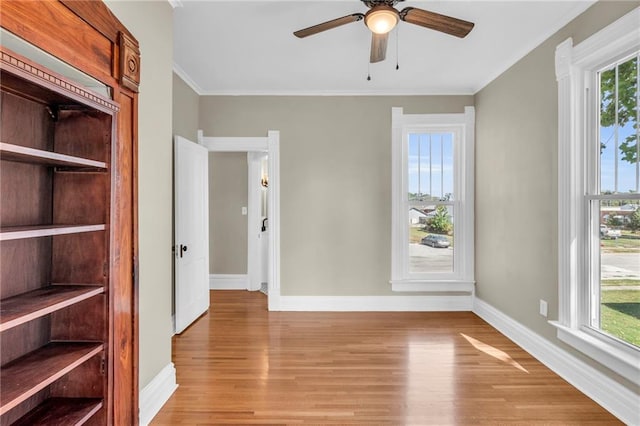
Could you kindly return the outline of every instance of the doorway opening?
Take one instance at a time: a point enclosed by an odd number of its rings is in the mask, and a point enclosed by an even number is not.
[[[269,310],[279,310],[280,288],[280,257],[279,150],[279,131],[269,131],[266,137],[205,137],[202,131],[198,131],[198,143],[214,153],[246,153],[248,168],[248,195],[246,212],[247,216],[247,275],[240,280],[228,279],[219,285],[212,281],[211,288],[244,289],[254,291],[262,290],[267,294]],[[212,247],[212,250],[220,250],[224,248]]]

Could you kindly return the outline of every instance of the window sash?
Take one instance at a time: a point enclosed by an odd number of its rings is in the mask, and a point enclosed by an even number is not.
[[[417,132],[406,132],[408,161],[406,175],[408,185],[407,196],[411,193],[422,195],[428,195],[428,201],[445,200],[445,196],[448,195],[447,200],[455,199],[456,154],[458,141],[460,135],[451,131],[421,131]],[[412,159],[417,153],[417,181],[411,181]],[[428,137],[428,163],[423,166],[422,161],[425,156],[421,149],[426,141],[422,137]],[[451,149],[451,159],[445,163],[445,150]],[[411,142],[416,142],[416,137],[418,142],[412,153]],[[445,172],[446,167],[452,167],[451,172]],[[426,173],[427,180],[423,184],[423,177]],[[451,140],[445,145],[445,137]],[[450,192],[445,192],[445,186],[448,190],[451,184]],[[412,191],[417,188],[417,192]],[[437,171],[439,165],[440,171]]]
[[[412,207],[412,204],[420,207],[426,204],[436,206],[449,206],[453,212],[452,222],[453,230],[453,252],[452,267],[451,271],[411,271],[411,265],[412,257],[408,254],[403,265],[404,269],[403,274],[411,280],[430,279],[440,279],[438,280],[454,279],[458,277],[461,267],[457,264],[460,260],[459,250],[455,250],[458,244],[463,244],[463,238],[458,236],[457,227],[460,221],[457,213],[460,203],[455,201],[428,201],[424,202],[418,203],[407,202],[406,212]],[[407,238],[405,242],[407,248],[410,249],[410,238],[409,231],[411,224],[407,215],[406,225],[407,233]]]
[[[585,293],[585,302],[580,310],[579,323],[580,328],[589,329],[608,337],[613,341],[627,345],[634,346],[623,340],[611,335],[599,328],[600,317],[602,282],[601,257],[602,253],[601,246],[602,237],[600,231],[602,208],[601,201],[617,200],[621,201],[640,200],[640,194],[621,194],[616,196],[608,195],[599,195],[585,196],[582,204],[586,219],[584,234],[586,264],[587,272],[584,282],[577,291]]]
[[[615,69],[617,83],[618,79],[618,66],[632,59],[636,59],[640,66],[640,50],[630,54],[621,54],[614,57],[604,65],[592,70],[585,71],[585,118],[587,125],[588,160],[587,195],[602,195],[602,186],[601,175],[602,169],[600,147],[600,130],[601,116],[600,105],[602,101],[601,96],[601,74],[608,70]],[[619,94],[616,85],[615,106],[616,116],[615,120],[613,148],[614,177],[613,194],[607,194],[615,198],[622,194],[634,194],[634,192],[620,192],[618,166],[621,161],[619,153],[620,144],[619,137],[619,123],[618,114]],[[636,161],[635,168],[635,194],[640,193],[640,161]],[[637,108],[635,121],[640,124],[640,108]],[[640,72],[636,73],[637,84],[636,89],[640,88]],[[640,153],[640,142],[636,146],[636,152]],[[637,90],[636,97],[640,101],[640,90]],[[640,159],[640,154],[636,159]]]
[[[585,176],[585,194],[581,203],[583,222],[582,243],[585,254],[585,265],[586,275],[577,288],[583,302],[579,304],[578,317],[578,328],[591,335],[623,350],[629,348],[640,353],[640,348],[614,336],[601,329],[601,293],[602,289],[601,258],[602,254],[600,229],[602,201],[640,200],[640,193],[624,193],[602,194],[602,161],[600,132],[601,120],[601,72],[615,67],[617,79],[617,66],[633,57],[638,57],[639,51],[632,55],[619,55],[614,57],[609,64],[584,71],[584,121],[587,129],[584,139],[587,165],[584,170]],[[618,190],[617,162],[622,161],[618,156],[619,144],[614,142],[614,160],[615,180],[614,191]],[[617,115],[619,98],[617,92],[615,96],[616,126],[618,122]]]
[[[461,126],[449,125],[436,125],[432,126],[425,126],[407,127],[403,133],[403,169],[402,173],[405,178],[403,181],[403,203],[405,211],[409,211],[411,204],[408,199],[409,189],[409,135],[451,134],[453,141],[453,192],[454,196],[463,188],[459,188],[460,182],[458,178],[461,159],[459,156],[460,149],[459,145],[463,142],[462,131]],[[457,232],[454,233],[453,267],[451,272],[410,272],[410,257],[408,252],[409,246],[409,237],[408,233],[409,225],[408,215],[406,215],[405,224],[406,237],[404,239],[407,251],[407,255],[403,258],[403,276],[410,280],[451,279],[458,279],[461,274],[460,257],[456,248],[461,242]],[[421,204],[445,205],[445,202],[426,201]],[[457,229],[457,225],[459,214],[454,214],[453,223],[454,230]],[[454,206],[454,211],[457,210],[454,202],[448,203]]]

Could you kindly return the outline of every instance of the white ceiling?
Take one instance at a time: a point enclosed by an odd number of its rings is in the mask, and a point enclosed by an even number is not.
[[[474,22],[476,26],[464,40],[404,22],[399,23],[398,53],[400,69],[396,70],[396,41],[394,32],[390,37],[386,61],[369,65],[370,32],[361,21],[353,23],[302,39],[293,36],[293,31],[356,12],[366,12],[367,8],[360,0],[287,1],[265,0],[261,1],[173,0],[177,5],[174,11],[174,70],[200,94],[233,95],[273,94],[282,95],[395,94],[474,94],[539,44],[591,5],[595,0],[563,1],[486,1],[482,0],[454,1],[405,1],[397,4],[396,9],[413,6]],[[369,67],[372,81],[366,80]]]

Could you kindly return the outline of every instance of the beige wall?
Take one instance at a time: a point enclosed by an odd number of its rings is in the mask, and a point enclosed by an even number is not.
[[[176,74],[174,72],[173,77],[173,115],[172,119],[173,129],[173,135],[178,135],[197,143],[197,136],[199,112],[198,113],[199,103],[199,95]]]
[[[549,302],[549,319],[558,319],[557,250],[557,168],[558,132],[557,87],[554,68],[554,54],[556,45],[571,36],[576,44],[640,4],[636,1],[614,2],[607,1],[596,4],[525,57],[476,95],[476,264],[477,296],[534,331],[569,350],[556,339],[556,329],[547,323],[547,319],[538,314],[539,300],[543,299]]]
[[[391,227],[391,107],[404,107],[406,113],[425,113],[464,112],[464,106],[473,105],[472,96],[358,97],[250,97],[202,96],[200,102],[200,125],[206,136],[266,136],[268,130],[280,130],[281,248],[281,294],[289,295],[391,295],[390,285]]]
[[[209,224],[210,242],[210,274],[247,274],[247,215],[241,215],[242,207],[247,207],[248,195],[248,166],[246,153],[209,153],[209,188],[210,220]]]
[[[139,180],[139,330],[139,382],[141,391],[171,360],[171,339],[172,333],[171,312],[172,178],[172,93],[173,33],[172,8],[167,1],[106,1],[107,5],[139,41],[141,53],[141,81],[139,101],[139,162],[138,166]]]

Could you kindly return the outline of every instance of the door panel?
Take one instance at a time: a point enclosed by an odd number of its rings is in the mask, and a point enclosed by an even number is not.
[[[208,224],[209,220],[208,185],[208,149],[181,137],[175,136],[174,179],[175,201],[175,303],[176,333],[181,333],[200,316],[207,311],[209,304],[209,267]]]

